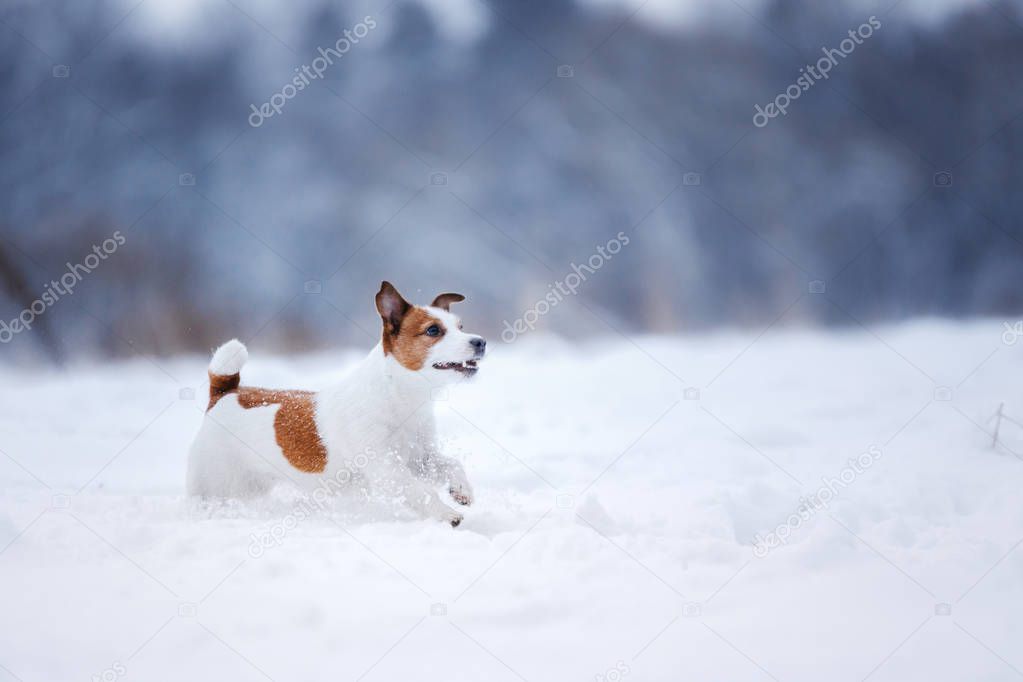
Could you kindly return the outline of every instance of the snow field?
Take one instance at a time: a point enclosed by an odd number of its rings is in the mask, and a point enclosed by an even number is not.
[[[349,500],[306,514],[294,492],[281,488],[265,501],[204,510],[182,497],[186,451],[202,415],[206,358],[195,357],[78,367],[63,373],[0,368],[0,452],[0,680],[116,679],[157,680],[623,679],[836,680],[1012,680],[1023,670],[1023,549],[1023,460],[1023,430],[1003,424],[1003,445],[992,450],[987,421],[1002,401],[1008,414],[1023,416],[1023,345],[1003,344],[1001,321],[948,322],[928,320],[862,331],[758,330],[676,338],[613,338],[582,344],[534,335],[494,349],[475,382],[436,396],[435,407],[448,451],[463,460],[478,498],[458,530]],[[359,354],[350,351],[295,358],[267,357],[255,343],[242,381],[265,386],[316,388],[343,373]],[[881,455],[762,557],[751,544],[797,514],[801,503],[874,445]],[[329,377],[314,373],[323,364],[336,368]]]

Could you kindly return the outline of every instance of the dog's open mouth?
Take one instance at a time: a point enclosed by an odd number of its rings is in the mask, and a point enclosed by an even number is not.
[[[463,362],[445,362],[432,364],[434,368],[440,370],[452,370],[470,377],[478,371],[478,365],[476,360],[468,360]]]

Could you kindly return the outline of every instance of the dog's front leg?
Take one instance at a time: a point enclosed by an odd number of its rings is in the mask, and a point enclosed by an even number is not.
[[[472,487],[468,481],[464,468],[457,459],[437,454],[436,459],[436,466],[441,482],[447,482],[449,493],[455,501],[462,505],[467,506],[472,504],[474,500],[474,495]]]
[[[423,517],[438,519],[457,527],[463,519],[463,515],[450,508],[442,502],[434,489],[426,482],[409,474],[398,485],[400,495],[406,504]]]
[[[435,483],[447,485],[449,494],[459,504],[465,506],[471,505],[474,500],[473,488],[469,483],[463,465],[456,459],[443,455],[438,447],[434,425],[432,420],[419,425],[418,439],[421,449],[422,457],[420,461],[412,466],[422,478]]]
[[[443,455],[433,446],[426,446],[425,451],[425,456],[421,464],[413,468],[425,479],[434,483],[447,485],[449,493],[455,501],[464,506],[470,505],[474,500],[473,490],[469,483],[463,466],[457,459]]]

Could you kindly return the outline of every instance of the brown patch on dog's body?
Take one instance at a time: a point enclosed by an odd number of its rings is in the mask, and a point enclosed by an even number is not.
[[[236,395],[240,406],[246,410],[273,405],[280,405],[274,419],[275,438],[285,457],[296,469],[309,473],[318,473],[325,470],[327,458],[327,453],[318,432],[315,421],[314,392],[299,390],[278,390],[253,387],[239,387],[240,378],[238,374],[227,376],[210,374],[210,401],[207,412],[223,397],[230,394]]]
[[[237,389],[240,383],[240,373],[236,373],[231,375],[219,375],[209,372],[210,396],[207,412],[211,409],[222,396]]]

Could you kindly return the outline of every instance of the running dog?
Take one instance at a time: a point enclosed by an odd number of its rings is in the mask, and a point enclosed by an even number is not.
[[[421,517],[437,519],[458,527],[464,516],[443,502],[436,488],[443,485],[457,504],[472,505],[473,490],[460,463],[439,451],[431,400],[434,388],[475,375],[487,348],[483,336],[463,332],[461,321],[449,308],[466,297],[455,293],[439,294],[428,307],[409,304],[390,282],[383,282],[375,300],[382,324],[381,340],[342,382],[318,392],[242,387],[240,373],[248,357],[246,347],[235,338],[216,349],[209,365],[209,401],[204,420],[190,451],[187,478],[188,494],[204,498],[245,498],[263,494],[286,478],[308,489],[343,479],[358,479],[359,487],[400,500]]]

